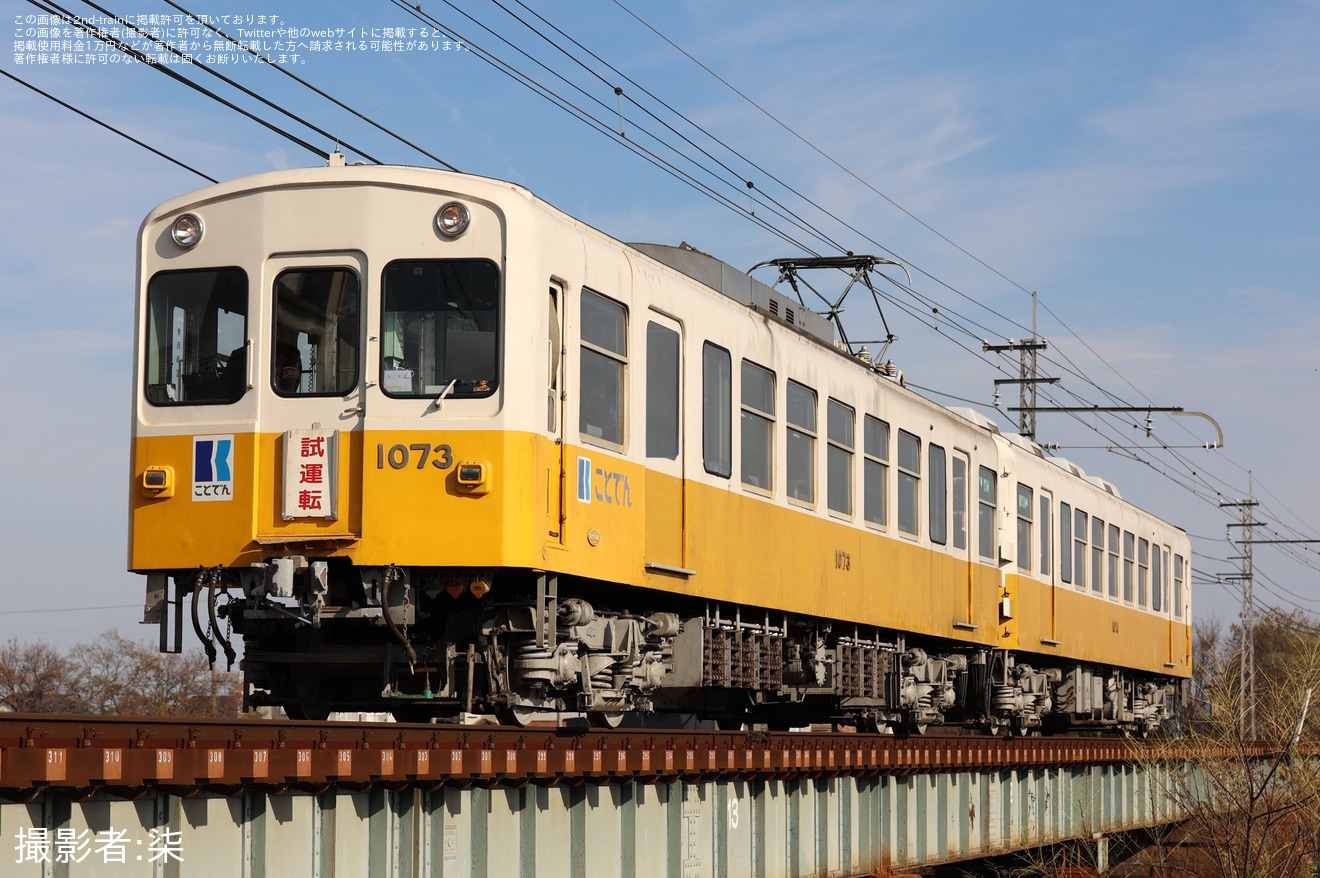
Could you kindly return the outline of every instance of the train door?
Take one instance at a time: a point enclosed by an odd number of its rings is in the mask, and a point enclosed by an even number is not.
[[[1152,597],[1152,609],[1161,615],[1165,621],[1167,632],[1168,655],[1165,663],[1166,667],[1173,667],[1175,663],[1175,632],[1170,597],[1171,551],[1169,546],[1155,543],[1153,547],[1155,555],[1152,571],[1153,580]]]
[[[1054,570],[1055,548],[1055,531],[1053,515],[1054,504],[1052,492],[1041,487],[1038,497],[1039,508],[1038,515],[1039,575],[1048,590],[1049,622],[1049,637],[1041,641],[1048,645],[1057,646],[1059,642],[1058,623],[1058,581]]]
[[[966,597],[963,617],[955,620],[974,628],[976,579],[976,568],[970,536],[969,508],[970,498],[970,461],[966,452],[955,449],[951,459],[951,480],[952,544],[964,566]]]
[[[363,403],[362,321],[366,259],[360,252],[272,258],[265,273],[271,301],[269,345],[265,349],[266,362],[256,370],[256,383],[264,385],[261,421],[263,432],[254,483],[261,485],[258,541],[353,538],[361,534],[361,507],[358,481],[361,476]]]
[[[565,397],[563,385],[563,373],[565,350],[563,341],[565,304],[563,284],[553,281],[548,289],[546,429],[553,442],[552,457],[546,465],[546,522],[547,542],[554,546],[562,546],[564,542],[564,525],[566,518],[566,468],[564,434],[564,413]]]
[[[647,315],[645,365],[645,401],[646,513],[645,564],[648,569],[676,572],[685,569],[685,494],[683,434],[683,384],[682,327],[677,321],[652,309]]]

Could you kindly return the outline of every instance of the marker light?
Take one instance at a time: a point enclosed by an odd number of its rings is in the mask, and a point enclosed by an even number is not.
[[[436,228],[440,235],[446,238],[454,239],[460,236],[468,229],[471,219],[470,212],[466,206],[458,202],[451,201],[443,205],[436,214],[435,222]]]
[[[189,249],[195,246],[201,239],[204,229],[202,221],[199,217],[193,214],[184,214],[176,218],[171,227],[171,236],[175,243],[182,248]]]
[[[476,460],[464,460],[458,462],[456,469],[456,479],[459,490],[467,494],[485,494],[490,490],[491,472],[491,466],[488,461]]]
[[[143,495],[150,498],[168,498],[174,495],[174,475],[172,467],[162,466],[148,466],[142,474],[141,485]]]

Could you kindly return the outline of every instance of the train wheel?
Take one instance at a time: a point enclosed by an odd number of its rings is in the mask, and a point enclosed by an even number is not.
[[[623,712],[611,713],[607,713],[591,711],[587,713],[587,718],[590,726],[597,728],[603,728],[614,729],[620,727],[624,718]]]
[[[863,734],[877,734],[881,732],[882,725],[875,716],[862,715],[855,718],[855,727],[857,732]]]
[[[290,720],[305,720],[323,722],[328,718],[330,711],[329,705],[313,703],[300,703],[296,704],[285,704],[282,708]]]
[[[433,714],[429,711],[425,709],[416,707],[395,707],[390,712],[395,720],[400,723],[430,723],[433,718]]]
[[[520,727],[527,727],[535,720],[538,712],[537,708],[526,706],[502,706],[495,709],[495,715],[501,725]]]

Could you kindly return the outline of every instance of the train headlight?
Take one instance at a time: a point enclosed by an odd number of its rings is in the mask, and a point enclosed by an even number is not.
[[[471,221],[471,215],[469,209],[460,202],[452,201],[445,204],[438,210],[435,220],[436,229],[441,236],[450,239],[459,238],[468,228]]]
[[[465,460],[457,462],[456,471],[456,477],[458,488],[462,493],[471,494],[485,494],[490,490],[491,476],[491,466],[488,461],[474,460]]]
[[[172,467],[164,466],[148,466],[144,471],[141,478],[141,486],[143,495],[150,498],[168,498],[174,496],[174,473]]]
[[[204,229],[202,221],[196,214],[183,214],[174,221],[171,227],[171,237],[177,245],[185,249],[189,249],[195,246],[201,239]]]

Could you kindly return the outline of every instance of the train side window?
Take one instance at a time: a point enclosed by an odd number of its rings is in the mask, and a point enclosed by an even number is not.
[[[345,396],[357,385],[360,320],[359,305],[359,281],[356,273],[346,268],[307,268],[282,271],[275,280],[274,297],[273,357],[271,367],[271,384],[279,396]]]
[[[1020,483],[1017,487],[1017,566],[1022,570],[1031,571],[1033,508],[1033,489]]]
[[[817,426],[816,391],[791,380],[787,382],[786,406],[787,434],[786,450],[787,458],[787,491],[790,499],[810,504],[815,502],[814,485],[815,462],[814,453]]]
[[[967,549],[967,528],[968,482],[967,477],[968,463],[965,457],[955,451],[952,461],[952,531],[954,548],[963,550]]]
[[[1039,540],[1040,560],[1039,571],[1042,577],[1047,578],[1051,575],[1053,551],[1052,497],[1042,489],[1039,500]]]
[[[707,341],[703,347],[703,459],[706,472],[728,479],[732,472],[731,404],[731,357],[728,351]]]
[[[930,539],[933,543],[944,545],[947,541],[947,524],[948,520],[946,451],[943,447],[932,443],[928,447],[928,461],[929,467],[928,490]]]
[[[1080,589],[1085,589],[1086,583],[1085,566],[1087,551],[1087,513],[1079,509],[1074,509],[1073,552],[1075,576],[1075,585]],[[1069,550],[1065,543],[1061,550],[1066,554]]]
[[[775,414],[775,374],[770,370],[744,359],[741,364],[741,480],[743,484],[768,492],[772,490],[772,476],[774,456],[773,433]]]
[[[625,371],[628,360],[626,314],[624,306],[590,290],[583,288],[581,300],[581,336],[579,432],[587,440],[622,448],[624,440],[624,413]]]
[[[1072,509],[1069,503],[1060,503],[1059,523],[1060,539],[1060,580],[1065,583],[1072,583],[1072,571],[1073,567],[1071,557],[1072,545],[1072,531],[1071,527],[1072,517]]]
[[[863,420],[864,446],[864,517],[867,522],[883,527],[887,526],[887,490],[889,451],[889,423],[867,414]]]
[[[1147,606],[1150,559],[1150,543],[1145,539],[1138,539],[1137,590],[1137,605],[1143,608]]]
[[[1091,523],[1091,587],[1093,592],[1102,593],[1104,586],[1103,569],[1105,550],[1105,521],[1092,516]]]
[[[676,459],[678,455],[680,409],[679,405],[680,359],[679,333],[655,322],[648,322],[647,329],[646,402],[646,455],[650,458]]]
[[[915,536],[919,533],[918,502],[921,467],[920,439],[915,435],[900,429],[898,433],[898,498],[898,528],[900,532]]]
[[[979,466],[978,485],[978,552],[982,558],[994,560],[996,551],[997,473],[989,467]]]
[[[494,262],[484,259],[457,259],[449,260],[400,260],[387,264],[382,275],[383,318],[381,328],[381,387],[386,396],[399,398],[475,398],[491,396],[499,385],[499,373],[500,273]],[[553,295],[551,307],[558,311]],[[558,331],[552,329],[551,344]]]
[[[156,273],[148,283],[146,340],[143,353],[146,400],[155,406],[213,404],[228,404],[238,401],[248,390],[247,347],[248,278],[243,269],[232,267]]]
[[[849,517],[852,513],[853,467],[855,420],[854,409],[834,399],[828,399],[827,404],[827,501],[829,510]]]
[[[1184,600],[1183,594],[1184,582],[1184,559],[1182,555],[1176,553],[1173,558],[1173,613],[1175,618],[1182,619]]]
[[[1118,600],[1118,585],[1119,553],[1120,530],[1118,526],[1110,524],[1108,532],[1108,597],[1113,600]]]
[[[1123,601],[1132,604],[1134,595],[1133,589],[1134,583],[1134,556],[1135,536],[1130,532],[1123,531]]]
[[[1166,563],[1166,554],[1158,544],[1152,544],[1152,555],[1151,609],[1156,612],[1162,612],[1165,604],[1163,593],[1165,578],[1163,569]]]

